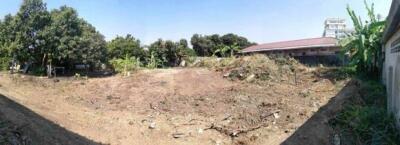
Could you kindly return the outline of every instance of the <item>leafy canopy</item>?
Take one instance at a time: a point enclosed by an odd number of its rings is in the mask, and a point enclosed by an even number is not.
[[[214,55],[222,57],[230,55],[224,54],[226,52],[232,53],[236,53],[240,51],[242,49],[251,45],[254,45],[254,43],[248,42],[247,38],[233,34],[230,33],[222,36],[216,35],[218,34],[211,35],[207,35],[203,36],[198,34],[194,34],[191,39],[191,44],[193,45],[193,49],[199,57],[200,56],[210,56]],[[223,50],[230,49],[226,51]]]
[[[84,20],[80,18],[76,10],[70,7],[63,6],[58,9],[52,10],[51,12],[47,11],[46,4],[41,0],[24,0],[19,10],[15,16],[9,15],[5,16],[4,21],[0,23],[0,53],[0,58],[7,58],[8,62],[4,63],[9,63],[12,59],[21,64],[30,63],[35,67],[44,70],[45,66],[49,64],[51,65],[64,66],[68,68],[72,68],[73,64],[80,63],[93,64],[93,66],[105,61],[105,56],[107,52],[105,47],[106,43],[103,36],[91,25]]]

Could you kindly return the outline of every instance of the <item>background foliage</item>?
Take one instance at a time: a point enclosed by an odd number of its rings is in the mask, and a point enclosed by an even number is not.
[[[209,35],[205,35],[203,36],[198,34],[194,34],[191,39],[191,43],[193,46],[194,51],[195,51],[198,56],[211,56],[215,54],[215,55],[220,57],[225,56],[229,56],[231,53],[231,51],[221,51],[226,47],[233,48],[233,46],[238,47],[237,49],[233,49],[232,53],[236,53],[242,49],[255,44],[255,43],[250,42],[244,37],[233,34],[230,34],[232,33],[221,36],[217,35],[219,34]]]
[[[91,64],[91,66],[96,66],[100,63],[105,61],[106,49],[106,42],[101,34],[91,25],[84,20],[78,17],[76,10],[70,7],[63,6],[50,12],[47,10],[46,5],[42,0],[24,0],[19,10],[16,15],[7,15],[1,23],[0,21],[0,48],[2,60],[11,60],[13,59],[21,64],[30,62],[34,67],[31,69],[44,69],[46,65],[52,64],[50,65],[63,66],[68,68],[72,68],[74,64],[81,64],[79,63]],[[2,61],[2,63],[11,63]]]
[[[73,70],[75,64],[89,64],[93,70],[95,68],[100,68],[101,64],[108,64],[114,68],[124,59],[133,57],[142,64],[150,68],[171,67],[178,66],[186,59],[193,56],[209,56],[226,57],[233,56],[242,49],[253,44],[244,37],[233,34],[228,34],[221,36],[217,34],[207,36],[207,35],[194,34],[190,41],[194,49],[190,48],[189,43],[186,39],[182,39],[176,42],[169,40],[164,40],[160,39],[147,46],[141,45],[140,40],[129,34],[125,36],[119,36],[106,43],[104,36],[97,31],[96,28],[80,17],[77,11],[73,8],[66,6],[61,6],[60,8],[48,11],[45,3],[41,0],[24,0],[18,12],[14,15],[6,15],[0,22],[0,69],[8,69],[12,61],[21,65],[26,64],[31,64],[30,71],[38,73],[44,73],[47,65],[64,67],[68,70]]]

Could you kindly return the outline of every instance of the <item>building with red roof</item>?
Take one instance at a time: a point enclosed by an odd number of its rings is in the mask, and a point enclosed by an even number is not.
[[[338,64],[342,63],[339,56],[340,48],[339,44],[337,39],[332,37],[321,37],[317,38],[302,39],[287,41],[276,42],[250,46],[242,50],[241,53],[245,54],[258,53],[266,54],[271,55],[284,55],[293,57],[299,59],[301,62],[309,64],[316,64],[320,63],[325,64]]]

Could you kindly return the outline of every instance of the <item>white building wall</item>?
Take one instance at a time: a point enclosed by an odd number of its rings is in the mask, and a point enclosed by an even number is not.
[[[345,19],[335,18],[328,18],[325,22],[325,29],[323,35],[323,37],[334,37],[338,39],[341,39],[345,37],[346,35],[346,33],[351,32],[346,29],[346,26]]]
[[[392,47],[392,43],[400,38],[400,28],[389,40],[385,45],[385,59],[383,75],[383,79],[385,79],[383,82],[386,84],[387,90],[388,99],[387,100],[388,106],[388,110],[392,113],[393,113],[399,126],[400,124],[400,52],[392,52],[392,48],[398,46],[400,46],[400,43]]]

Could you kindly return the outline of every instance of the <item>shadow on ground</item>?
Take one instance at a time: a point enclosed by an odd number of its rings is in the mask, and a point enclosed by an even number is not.
[[[29,143],[27,144],[40,145],[100,145],[100,143],[95,142],[87,138],[67,130],[64,128],[56,124],[37,114],[31,110],[1,94],[0,95],[0,121],[7,121],[13,123],[18,129],[21,133],[20,135],[28,137]]]
[[[334,131],[329,124],[329,120],[333,118],[342,108],[345,101],[349,100],[352,96],[357,95],[358,91],[359,85],[357,81],[352,80],[346,84],[346,86],[342,88],[342,90],[325,105],[320,108],[316,113],[301,126],[288,138],[280,145],[328,145],[332,144],[333,145],[333,141]]]

